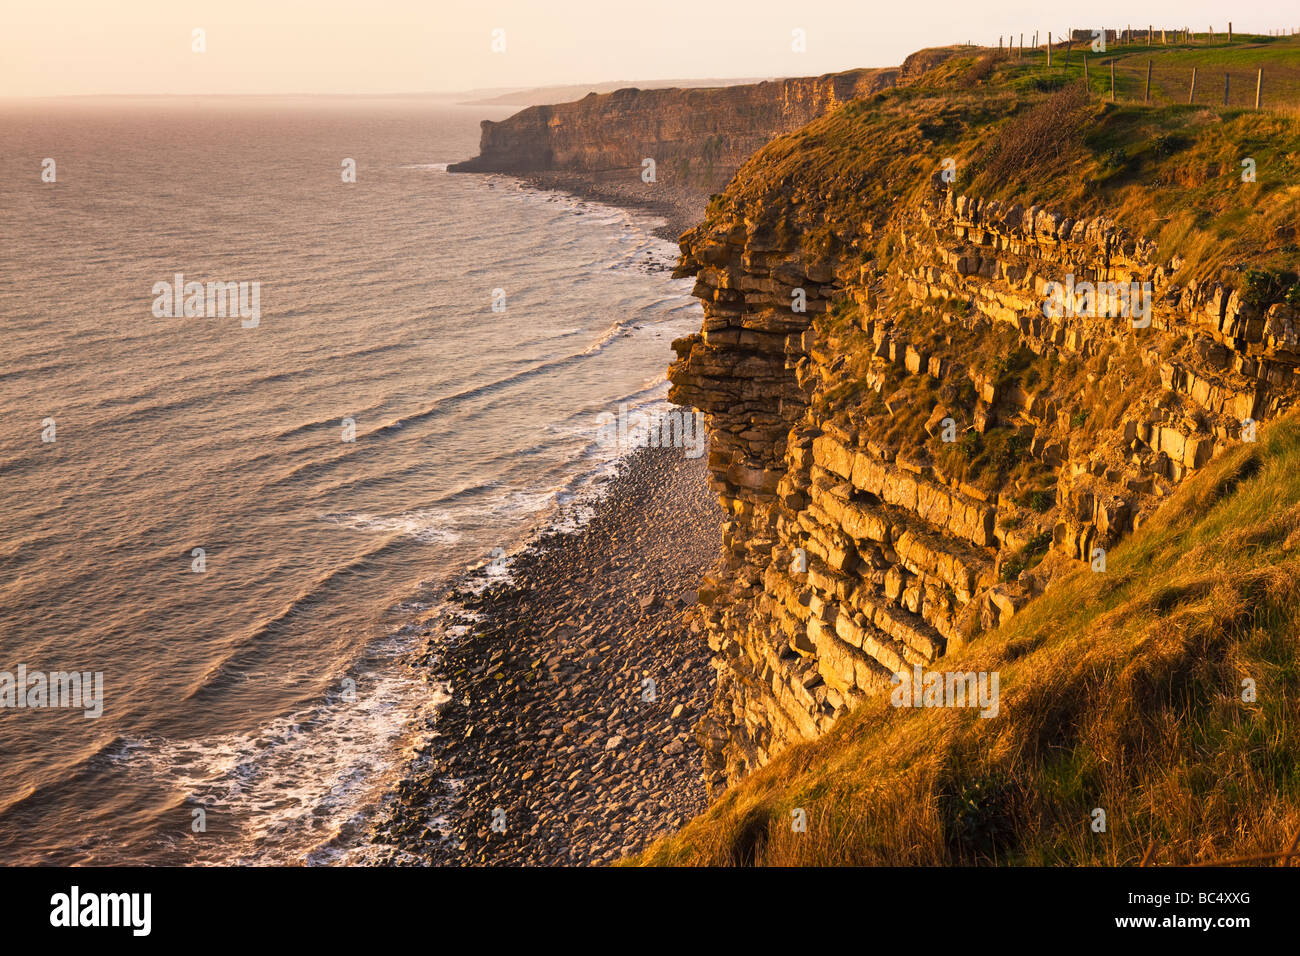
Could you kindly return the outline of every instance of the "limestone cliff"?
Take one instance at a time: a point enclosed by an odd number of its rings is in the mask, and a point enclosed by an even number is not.
[[[1000,151],[1032,117],[1015,100],[913,91],[891,103],[857,103],[768,146],[744,167],[702,225],[682,238],[681,273],[694,276],[705,314],[701,332],[675,343],[672,400],[703,410],[711,433],[710,484],[726,510],[723,561],[701,590],[719,684],[714,706],[697,727],[715,790],[766,762],[792,742],[820,735],[857,702],[888,687],[893,673],[927,664],[1012,614],[1056,576],[1083,560],[1104,568],[1105,552],[1146,519],[1179,482],[1228,445],[1250,439],[1251,422],[1276,416],[1297,396],[1297,306],[1226,285],[1219,270],[1189,260],[1106,212],[1124,193],[1086,178],[1097,163],[1078,133],[1020,174]],[[1147,318],[1083,293],[1052,309],[1052,284],[1106,283],[1150,292]],[[1067,176],[1085,178],[1090,190],[1062,207],[1035,201]],[[969,156],[961,175],[985,194],[965,193],[938,174],[947,155]],[[1210,168],[1197,188],[1232,190],[1233,170]],[[1119,122],[1113,109],[1073,105],[1092,122]]]
[[[659,189],[687,189],[705,196],[722,188],[744,160],[774,136],[797,129],[833,107],[892,85],[897,71],[864,69],[835,74],[715,88],[685,89],[625,89],[607,94],[593,94],[573,103],[529,107],[500,122],[483,121],[480,156],[449,167],[452,172],[495,172],[524,173],[564,171],[640,184],[644,158],[654,158]]]

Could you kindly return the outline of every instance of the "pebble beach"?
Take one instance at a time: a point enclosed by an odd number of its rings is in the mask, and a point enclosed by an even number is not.
[[[717,555],[721,512],[705,484],[704,461],[671,449],[641,449],[623,460],[601,496],[576,507],[587,512],[567,530],[545,530],[511,558],[504,576],[487,565],[470,572],[449,595],[423,651],[411,664],[449,693],[371,837],[381,862],[435,865],[608,865],[683,824],[707,806],[693,724],[712,697],[715,676],[700,628],[695,587]]]

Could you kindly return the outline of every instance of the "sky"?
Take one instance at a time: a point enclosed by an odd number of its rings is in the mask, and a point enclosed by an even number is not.
[[[857,67],[896,65],[915,49],[969,41],[996,46],[1000,34],[1123,26],[1136,14],[1159,26],[1223,30],[1230,15],[1238,32],[1300,28],[1300,10],[1293,0],[1259,0],[1242,9],[1220,0],[1153,0],[1141,6],[1107,0],[1082,4],[1012,0],[926,0],[922,3],[828,0],[380,0],[62,0],[56,5],[7,0],[0,30],[0,97],[124,94],[378,94],[528,87],[610,81],[815,75]],[[794,51],[794,30],[804,30],[806,50]],[[203,52],[195,52],[195,29],[203,30]]]

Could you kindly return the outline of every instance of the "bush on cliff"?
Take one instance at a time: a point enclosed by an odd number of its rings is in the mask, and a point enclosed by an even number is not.
[[[984,166],[983,179],[989,183],[1004,184],[1030,176],[1042,178],[1055,170],[1057,165],[1074,157],[1082,151],[1084,122],[1092,109],[1093,103],[1081,81],[1067,85],[1006,124],[1000,135],[987,143],[991,155]]]

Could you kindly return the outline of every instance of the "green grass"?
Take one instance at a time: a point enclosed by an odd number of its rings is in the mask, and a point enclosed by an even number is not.
[[[1264,70],[1262,106],[1294,110],[1300,106],[1300,37],[1270,37],[1237,38],[1231,46],[1219,40],[1207,47],[1203,34],[1194,45],[1110,45],[1105,53],[1094,53],[1085,45],[1072,47],[1067,67],[1063,49],[1054,50],[1050,71],[1043,51],[1026,51],[1024,59],[1008,58],[1016,78],[1028,87],[1036,80],[1083,79],[1083,59],[1087,57],[1091,92],[1100,97],[1110,95],[1110,63],[1115,62],[1116,100],[1143,102],[1148,60],[1152,69],[1150,100],[1156,104],[1180,104],[1188,102],[1192,69],[1197,68],[1196,104],[1223,106],[1224,73],[1230,75],[1229,106],[1253,108],[1258,68]]]
[[[656,865],[1013,864],[1134,865],[1153,844],[1156,864],[1185,864],[1275,851],[1287,846],[1300,825],[1300,420],[1294,412],[1259,431],[1259,442],[1238,446],[1196,474],[1139,530],[1109,555],[1104,574],[1081,568],[1053,585],[1009,622],[936,665],[943,670],[999,672],[1000,710],[987,720],[969,709],[894,709],[886,694],[866,702],[819,739],[793,747],[731,789],[681,832],[652,846],[634,862]],[[792,832],[791,810],[807,812],[808,832]],[[1107,813],[1104,834],[1089,827],[1095,807]],[[1242,700],[1243,679],[1255,681],[1257,699]]]

